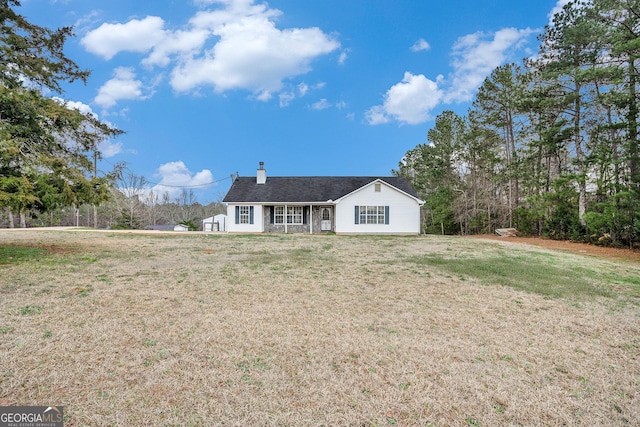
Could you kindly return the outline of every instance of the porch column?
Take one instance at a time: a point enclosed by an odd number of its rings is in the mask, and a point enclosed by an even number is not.
[[[288,208],[286,204],[284,206],[284,233],[286,234],[288,231],[287,219],[288,217]]]
[[[310,234],[313,234],[313,210],[312,212],[313,205],[310,205],[309,221],[310,229]]]

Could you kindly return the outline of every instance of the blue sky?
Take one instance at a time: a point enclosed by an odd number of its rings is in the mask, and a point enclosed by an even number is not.
[[[259,161],[264,161],[269,176],[322,175],[390,175],[406,151],[426,141],[426,134],[439,112],[450,109],[465,115],[476,89],[496,66],[536,54],[538,44],[536,37],[549,22],[552,12],[567,0],[470,0],[448,1],[408,0],[180,0],[23,0],[18,12],[37,24],[49,27],[74,26],[76,35],[66,46],[67,55],[92,74],[87,85],[76,83],[66,86],[62,97],[74,107],[89,111],[127,133],[101,145],[104,158],[98,169],[108,171],[115,162],[126,161],[129,170],[146,178],[155,192],[176,195],[182,188],[193,189],[200,203],[208,203],[222,197],[231,185],[230,174],[253,177]]]

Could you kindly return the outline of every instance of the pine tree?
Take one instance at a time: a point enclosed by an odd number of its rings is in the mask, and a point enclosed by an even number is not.
[[[523,90],[522,81],[522,68],[515,64],[508,64],[495,69],[479,89],[473,104],[477,124],[493,132],[500,137],[503,146],[502,153],[504,160],[504,167],[501,175],[507,180],[508,226],[513,226],[513,212],[518,207],[520,200],[520,191],[518,159],[518,144],[516,140],[519,132],[518,116]]]
[[[67,107],[64,101],[43,95],[44,89],[61,95],[63,83],[86,82],[90,72],[80,69],[75,62],[65,56],[63,49],[65,43],[73,34],[70,26],[52,30],[32,24],[13,10],[21,5],[18,0],[0,0],[0,207],[8,207],[24,216],[28,208],[43,211],[59,206],[78,205],[85,202],[98,203],[109,195],[106,186],[109,178],[92,176],[93,156],[99,157],[98,142],[122,133],[100,121],[94,116]]]
[[[458,228],[463,226],[462,222],[457,220],[455,216],[454,203],[460,195],[462,182],[458,170],[460,163],[460,148],[465,131],[465,123],[463,119],[451,111],[445,111],[436,118],[434,128],[429,130],[427,136],[428,144],[421,144],[406,154],[397,171],[393,171],[394,174],[407,178],[412,184],[425,203],[427,231],[445,234],[452,234],[458,232]]]

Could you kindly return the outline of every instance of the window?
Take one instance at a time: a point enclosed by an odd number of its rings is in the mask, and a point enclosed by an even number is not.
[[[355,224],[389,224],[389,206],[355,206]]]
[[[235,221],[236,224],[254,224],[254,206],[236,206],[235,209],[236,216]]]
[[[374,188],[375,188],[375,192],[381,192],[381,184],[379,183],[375,183]]]
[[[274,223],[277,224],[284,224],[284,206],[275,206],[274,209]]]
[[[250,224],[250,207],[248,206],[240,206],[239,213],[239,223],[242,224]]]
[[[287,207],[285,217],[285,206],[275,206],[273,211],[274,215],[273,222],[275,224],[285,224],[285,218],[286,216],[286,223],[289,224],[297,224],[295,225],[303,224],[304,219],[303,208],[302,206],[291,206]]]
[[[301,206],[295,206],[291,207],[287,207],[287,224],[303,224],[303,207]]]

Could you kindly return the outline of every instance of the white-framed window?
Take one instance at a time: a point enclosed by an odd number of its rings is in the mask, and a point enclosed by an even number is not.
[[[235,224],[253,224],[254,220],[253,216],[254,216],[254,206],[241,206],[235,206]]]
[[[303,206],[287,206],[285,215],[285,206],[273,206],[273,224],[283,224],[285,223],[295,225],[300,225],[304,223]]]
[[[377,192],[381,192],[381,183],[375,183],[374,186],[374,191]]]
[[[239,223],[242,224],[250,224],[250,206],[240,206],[239,213]]]
[[[284,224],[284,216],[285,218],[284,211],[284,206],[275,206],[274,209],[274,223],[277,224]]]
[[[303,224],[303,207],[301,206],[288,206],[287,209],[287,224]]]
[[[389,206],[355,206],[355,224],[389,224]]]

